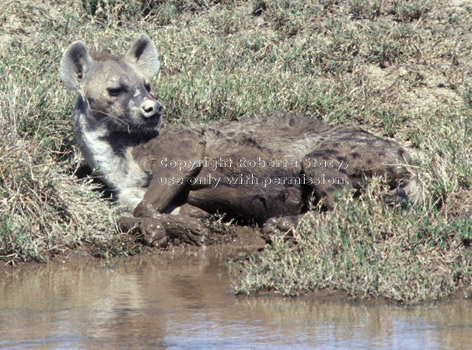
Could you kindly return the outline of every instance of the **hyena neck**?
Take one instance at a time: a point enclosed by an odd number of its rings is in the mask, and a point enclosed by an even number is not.
[[[151,175],[141,168],[132,155],[132,149],[142,142],[149,141],[150,136],[146,135],[142,138],[138,138],[134,135],[127,133],[118,133],[110,131],[105,123],[90,123],[92,119],[87,117],[89,112],[86,104],[80,96],[73,113],[74,124],[74,131],[77,144],[88,165],[98,174],[106,185],[115,192],[120,206],[125,207],[128,211],[132,212],[142,199],[149,182]]]

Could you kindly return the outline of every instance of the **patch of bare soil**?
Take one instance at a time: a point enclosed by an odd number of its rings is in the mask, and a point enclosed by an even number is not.
[[[17,1],[7,0],[2,1],[0,15],[0,58],[5,52],[7,47],[17,40],[22,42],[34,39],[41,29],[41,23],[50,22],[63,18],[63,14],[57,10],[57,6],[52,5],[49,1],[41,0],[30,1],[24,0]]]
[[[419,115],[443,106],[458,106],[463,103],[462,92],[458,87],[464,84],[469,78],[472,61],[470,53],[472,40],[472,33],[470,29],[470,12],[472,8],[472,2],[463,0],[453,0],[438,6],[433,6],[429,12],[415,24],[421,36],[418,40],[419,45],[413,49],[419,53],[418,58],[412,57],[405,61],[401,61],[387,67],[380,67],[376,65],[369,65],[362,67],[356,67],[356,74],[362,76],[368,89],[377,93],[371,95],[388,101],[393,105],[403,105],[411,115]],[[374,100],[368,103],[379,103]]]
[[[470,219],[472,216],[472,190],[467,191],[463,190],[453,194],[450,198],[446,198],[449,204],[450,205],[444,206],[443,210],[447,210],[447,214],[451,216],[460,220],[463,219]]]
[[[261,248],[265,246],[265,241],[261,238],[260,230],[256,227],[245,226],[235,225],[234,230],[235,235],[233,239],[228,245],[236,247],[245,247],[243,246]]]

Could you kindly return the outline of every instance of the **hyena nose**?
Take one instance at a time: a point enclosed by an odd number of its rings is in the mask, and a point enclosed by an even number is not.
[[[160,116],[162,110],[162,106],[158,101],[149,99],[145,99],[142,104],[141,107],[142,113],[145,118],[148,118],[156,116]]]

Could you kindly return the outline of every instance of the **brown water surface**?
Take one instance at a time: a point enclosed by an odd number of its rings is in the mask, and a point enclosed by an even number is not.
[[[472,303],[465,300],[407,308],[381,303],[352,303],[341,300],[318,300],[314,298],[290,299],[267,297],[250,298],[234,296],[231,291],[228,270],[225,263],[227,253],[217,249],[209,248],[204,250],[130,258],[117,260],[110,266],[100,261],[20,267],[0,272],[0,349],[471,349]]]

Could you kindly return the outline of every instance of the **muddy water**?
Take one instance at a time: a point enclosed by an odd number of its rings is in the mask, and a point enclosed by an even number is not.
[[[339,300],[322,299],[243,298],[233,296],[229,288],[230,283],[224,257],[218,250],[209,249],[201,251],[122,259],[107,265],[100,261],[32,266],[0,272],[0,349],[311,349],[471,349],[470,335],[472,323],[472,304],[466,300],[411,308],[388,305],[384,303],[353,304]]]

